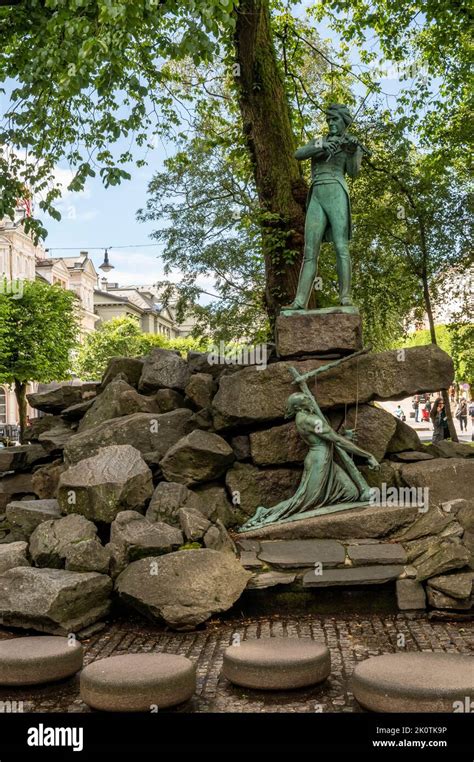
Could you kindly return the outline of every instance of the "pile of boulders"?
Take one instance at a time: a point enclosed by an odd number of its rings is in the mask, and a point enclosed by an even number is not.
[[[338,549],[334,570],[374,565],[375,551],[370,554],[370,541],[398,547],[381,554],[393,568],[388,579],[405,579],[427,584],[429,604],[438,609],[467,609],[474,547],[473,503],[470,499],[474,462],[470,445],[423,446],[415,431],[376,405],[376,400],[391,399],[449,386],[453,375],[451,358],[434,345],[406,350],[403,363],[395,351],[364,355],[318,377],[316,398],[336,430],[357,427],[357,442],[382,462],[379,473],[360,467],[372,486],[398,485],[430,487],[430,506],[426,513],[400,506],[367,508],[313,519],[321,528],[301,535],[304,522],[288,523],[282,535],[262,532],[267,547],[247,545],[235,531],[261,505],[270,506],[292,495],[299,482],[306,450],[291,422],[284,422],[285,401],[294,388],[287,368],[292,365],[305,372],[327,361],[316,352],[289,358],[271,354],[266,368],[211,361],[206,353],[189,353],[187,360],[171,350],[155,349],[145,358],[112,358],[101,383],[65,384],[29,396],[29,403],[42,414],[29,426],[26,445],[0,450],[0,620],[5,624],[55,633],[82,631],[107,614],[114,599],[176,629],[188,629],[231,607],[247,587],[263,587],[276,585],[283,572],[277,563],[272,565],[269,543],[280,540],[325,538],[344,541]],[[305,576],[290,568],[294,581]],[[365,555],[356,549],[365,537]]]

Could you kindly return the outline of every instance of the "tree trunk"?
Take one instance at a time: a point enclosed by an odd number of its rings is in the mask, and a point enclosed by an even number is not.
[[[20,438],[20,442],[22,445],[27,423],[27,402],[26,398],[27,382],[21,382],[15,378],[14,385],[14,389],[19,411]]]
[[[427,276],[423,272],[422,279],[424,300],[427,314],[431,339],[433,344],[437,345],[437,340],[434,320]],[[442,396],[447,417],[450,436],[453,442],[459,442],[458,436],[455,427],[454,421],[452,415],[448,390],[441,390]]]
[[[281,305],[293,300],[296,291],[304,242],[304,224],[307,186],[294,155],[296,146],[290,120],[290,113],[282,78],[278,65],[272,37],[268,0],[242,0],[236,12],[236,27],[234,39],[237,68],[235,72],[244,134],[252,163],[254,176],[262,214],[261,226],[262,230],[266,277],[265,302],[272,325]]]

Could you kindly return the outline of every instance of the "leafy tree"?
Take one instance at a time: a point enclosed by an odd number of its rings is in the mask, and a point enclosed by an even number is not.
[[[142,164],[153,134],[171,138],[184,122],[188,105],[196,100],[182,67],[204,67],[222,60],[229,82],[229,97],[240,116],[240,135],[248,154],[258,202],[258,222],[262,235],[261,249],[265,266],[264,306],[272,320],[280,305],[294,295],[303,241],[306,183],[293,155],[297,137],[310,125],[306,108],[313,100],[319,110],[324,104],[313,91],[329,79],[324,70],[316,80],[308,78],[301,51],[328,63],[323,47],[292,12],[295,2],[279,0],[201,0],[185,3],[173,0],[25,0],[20,4],[0,8],[0,82],[15,82],[0,133],[0,144],[10,147],[0,159],[0,216],[11,215],[26,181],[33,193],[43,192],[42,210],[58,216],[53,204],[60,193],[53,180],[53,167],[64,158],[76,172],[70,190],[81,190],[88,177],[99,173],[106,186],[126,180],[132,159]],[[368,33],[375,32],[384,54],[403,61],[413,52],[428,68],[430,75],[443,78],[439,95],[421,77],[398,106],[413,131],[421,117],[425,136],[439,147],[439,161],[447,148],[462,162],[467,138],[467,38],[469,18],[464,1],[441,0],[393,3],[387,0],[331,0],[309,7],[314,16],[330,14],[346,42],[364,42]],[[348,72],[329,63],[330,77],[336,83],[332,95],[337,96],[340,78]],[[46,232],[38,220],[26,220],[38,234]],[[359,75],[365,84],[376,89],[370,75]],[[365,62],[373,64],[375,55],[365,51]],[[117,149],[125,137],[131,150]],[[209,86],[202,76],[201,87]]]
[[[101,378],[110,359],[115,356],[134,357],[147,354],[154,347],[179,350],[183,354],[190,350],[201,351],[206,348],[205,340],[186,338],[167,339],[161,335],[147,334],[142,331],[137,320],[131,317],[122,317],[101,323],[96,331],[87,334],[77,353],[74,369],[77,375],[85,380],[96,380]]]
[[[19,410],[20,438],[22,438],[26,423],[27,402],[26,397],[27,385],[32,382],[45,383],[66,379],[71,376],[71,355],[77,343],[78,329],[76,298],[73,292],[65,290],[57,285],[52,286],[39,280],[33,281],[22,281],[17,284],[21,290],[9,288],[5,278],[0,296],[0,382],[13,384]]]

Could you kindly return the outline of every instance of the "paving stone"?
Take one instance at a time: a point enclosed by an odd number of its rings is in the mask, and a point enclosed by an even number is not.
[[[407,560],[407,555],[402,545],[398,544],[391,544],[387,543],[383,544],[365,544],[349,545],[347,549],[349,558],[355,566],[374,564],[404,564]]]
[[[7,686],[26,686],[53,682],[74,675],[82,668],[83,660],[83,648],[78,640],[57,636],[29,636],[18,638],[0,640],[0,685]]]
[[[345,550],[341,543],[331,540],[288,540],[271,542],[265,541],[261,543],[261,549],[257,556],[264,562],[277,567],[298,567],[313,566],[317,562],[323,563],[325,567],[335,566],[344,563],[345,557]]]
[[[243,618],[239,609],[233,617],[229,615],[216,626],[215,620],[190,633],[172,633],[141,617],[128,614],[109,620],[101,630],[93,630],[83,642],[85,665],[109,656],[127,653],[169,652],[189,657],[197,664],[198,678],[196,693],[188,703],[168,710],[172,712],[229,712],[236,713],[253,712],[264,713],[285,712],[314,714],[316,702],[324,713],[362,713],[362,709],[353,697],[348,680],[356,663],[369,657],[395,651],[397,634],[404,633],[407,649],[415,653],[425,649],[442,653],[463,653],[472,656],[474,645],[474,624],[471,613],[446,610],[431,610],[428,616],[412,611],[394,613],[380,612],[350,614],[334,609],[332,613],[318,614],[306,611],[293,615],[282,609],[279,616],[257,615]],[[241,640],[257,637],[257,633],[269,637],[291,633],[291,637],[306,638],[329,645],[332,658],[332,678],[317,686],[289,692],[252,694],[234,687],[220,675],[224,650],[239,636]],[[56,684],[20,689],[25,712],[70,712],[89,713],[93,711],[80,699],[78,680],[67,680]],[[0,641],[18,636],[18,632],[4,627],[0,629]],[[0,687],[0,701],[12,701],[12,687]]]
[[[456,654],[434,653],[424,653],[405,653],[387,654],[369,659],[357,665],[352,678],[352,687],[355,697],[363,707],[376,712],[409,712],[413,713],[430,712],[453,712],[454,701],[464,702],[465,697],[472,694],[472,662],[470,657]]]
[[[303,576],[303,587],[324,587],[344,585],[361,585],[380,584],[397,579],[403,571],[403,566],[399,565],[379,565],[359,567],[348,567],[337,569],[325,569],[323,565],[322,573],[319,574],[317,569],[309,571]]]
[[[397,602],[399,609],[403,611],[408,610],[420,610],[426,608],[426,596],[424,588],[422,584],[414,579],[400,579],[396,581],[396,588]]]
[[[85,667],[81,674],[80,683],[81,696],[84,702],[95,709],[116,712],[149,712],[154,706],[158,710],[182,703],[191,698],[196,687],[196,669],[193,663],[184,657],[167,654],[129,654],[102,659]]]
[[[223,660],[223,674],[231,682],[237,685],[262,690],[284,690],[304,687],[322,682],[329,676],[331,668],[330,653],[327,647],[316,643],[308,639],[282,638],[261,638],[253,640],[247,640],[226,649]]]

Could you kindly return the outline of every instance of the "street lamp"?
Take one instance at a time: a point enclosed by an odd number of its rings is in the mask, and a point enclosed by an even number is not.
[[[114,267],[109,261],[108,254],[108,250],[106,247],[105,251],[104,262],[98,268],[105,272],[110,272]]]

